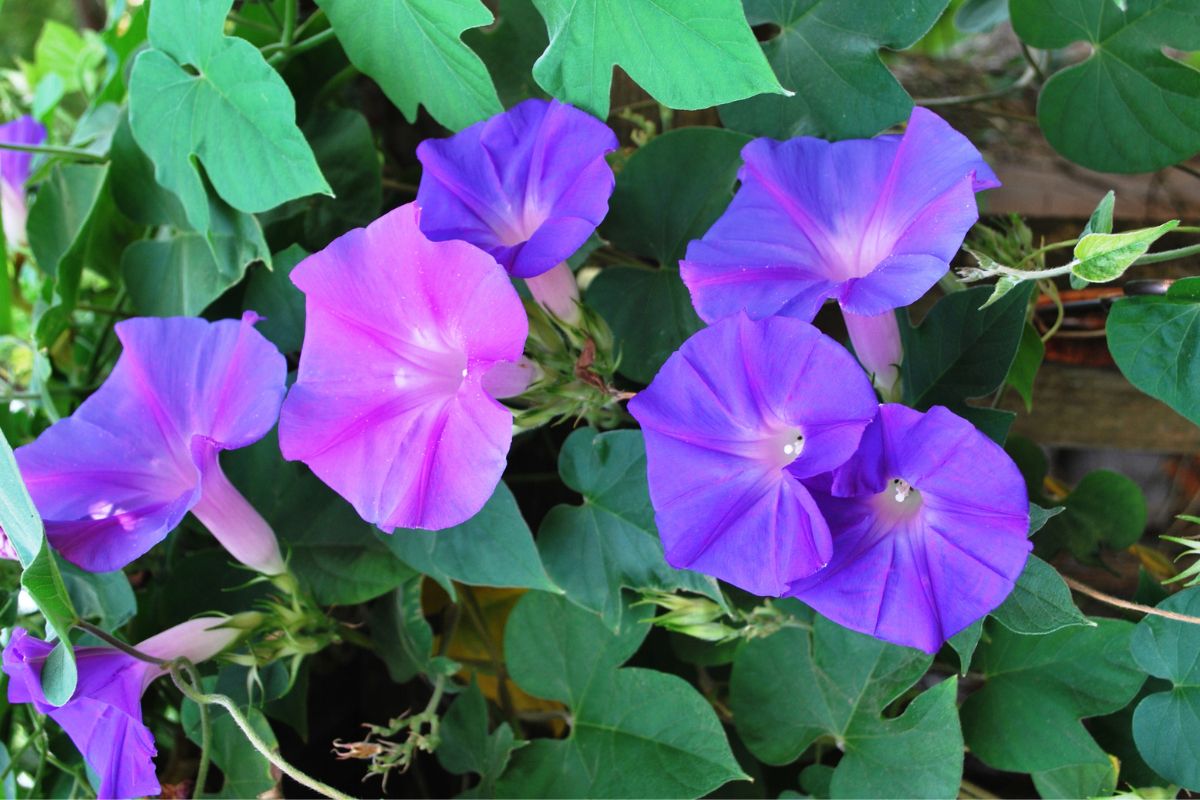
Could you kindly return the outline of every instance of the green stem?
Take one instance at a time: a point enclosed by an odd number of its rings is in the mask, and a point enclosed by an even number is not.
[[[1200,254],[1200,245],[1192,245],[1179,248],[1153,253],[1148,253],[1135,260],[1131,266],[1136,266],[1164,262]]]
[[[167,668],[170,662],[145,653],[113,636],[102,629],[82,619],[78,619],[74,621],[74,626],[100,639],[109,645],[137,659],[160,667]]]
[[[213,704],[223,708],[246,737],[251,746],[283,773],[307,788],[333,800],[352,800],[349,796],[309,776],[285,760],[261,738],[237,705],[232,699],[224,695],[203,693],[193,686],[189,685],[180,673],[179,663],[170,663],[169,673],[176,686],[183,695],[198,705]]]
[[[108,161],[107,157],[93,153],[84,149],[64,146],[42,145],[28,145],[4,142],[0,142],[0,149],[4,149],[24,152],[37,153],[58,156],[86,163],[104,163]]]
[[[201,730],[201,750],[200,759],[198,764],[193,792],[193,798],[198,798],[202,796],[206,785],[210,762],[211,747],[212,743],[211,718],[206,704],[197,704],[199,714]],[[185,659],[180,659],[179,663],[187,672],[190,680],[194,686],[201,686],[201,680],[198,672],[193,664]]]
[[[335,34],[333,28],[328,28],[297,43],[291,45],[274,53],[266,60],[273,66],[279,66],[288,59],[321,45],[334,38]]]
[[[285,48],[290,47],[294,40],[298,13],[298,0],[286,0],[284,7],[284,17],[282,27],[281,41]]]

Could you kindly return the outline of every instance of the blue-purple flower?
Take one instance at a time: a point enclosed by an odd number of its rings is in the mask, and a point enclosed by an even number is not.
[[[863,435],[858,451],[832,475],[820,476],[809,484],[832,533],[832,559],[823,570],[793,583],[786,594],[801,599],[823,615],[851,629],[932,653],[946,640],[999,606],[1012,590],[1030,554],[1028,498],[1024,479],[1006,452],[966,421],[941,406],[924,413],[900,405],[885,404]]]
[[[273,530],[226,478],[218,462],[219,451],[244,447],[260,439],[274,426],[285,390],[286,363],[275,347],[253,328],[258,316],[249,311],[241,320],[206,321],[198,318],[135,318],[118,323],[114,329],[125,348],[107,381],[68,418],[55,423],[34,442],[15,451],[19,467],[54,547],[70,562],[93,572],[120,569],[158,543],[191,511],[236,559],[268,575],[282,573],[285,568]]]
[[[487,251],[514,277],[530,278],[546,272],[567,259],[585,242],[606,214],[615,179],[604,155],[617,148],[617,138],[605,124],[587,113],[554,100],[529,99],[503,113],[473,125],[447,139],[423,141],[416,151],[424,169],[417,198],[421,229],[432,241],[461,240]]]
[[[165,668],[108,647],[78,647],[75,651],[79,682],[73,695],[62,707],[48,704],[41,688],[41,669],[55,645],[32,636],[22,628],[15,628],[3,653],[3,668],[9,679],[8,694],[9,703],[33,703],[38,712],[48,715],[64,729],[99,779],[98,798],[156,797],[161,790],[153,762],[156,752],[153,735],[142,721],[141,697],[152,681],[166,673]],[[186,657],[193,663],[209,659],[233,643],[240,633],[234,628],[222,627],[223,618],[209,617],[190,620],[138,644],[137,648],[148,655],[164,660]]]
[[[759,595],[782,595],[794,581],[820,570],[833,555],[829,528],[802,480],[837,468],[851,456],[878,406],[865,375],[846,350],[806,322],[782,316],[755,321],[738,313],[694,334],[667,360],[651,384],[629,403],[629,410],[642,426],[646,442],[649,488],[667,560],[675,567],[699,570]]]
[[[27,210],[25,185],[29,177],[33,153],[6,149],[0,149],[0,214],[3,218],[3,230],[10,247],[23,246],[26,242],[26,229]],[[0,126],[0,142],[23,145],[40,145],[46,140],[46,128],[30,116],[25,116]]]
[[[522,304],[506,272],[486,252],[460,241],[431,242],[418,227],[418,208],[413,203],[393,210],[364,229],[352,230],[297,266],[291,277],[306,296],[307,320],[298,378],[281,410],[280,445],[286,459],[304,461],[323,481],[351,503],[362,517],[389,532],[396,527],[442,529],[465,521],[482,508],[501,478],[512,436],[512,413],[494,398],[524,386],[529,369],[519,364],[529,328]]]

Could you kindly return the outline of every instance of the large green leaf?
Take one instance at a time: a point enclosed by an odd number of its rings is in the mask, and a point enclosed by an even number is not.
[[[319,0],[351,62],[375,80],[410,122],[415,121],[418,105],[424,105],[436,120],[452,130],[458,130],[503,110],[483,61],[460,38],[464,30],[488,25],[494,18],[480,0]]]
[[[1098,619],[1095,627],[1070,627],[1042,636],[1023,636],[996,625],[988,626],[988,636],[976,656],[973,668],[985,675],[985,685],[968,698],[962,709],[962,724],[967,743],[974,754],[993,768],[1022,772],[1044,772],[1070,766],[1108,763],[1108,758],[1081,723],[1080,719],[1114,712],[1129,702],[1146,679],[1130,657],[1129,644],[1133,626],[1122,620]]]
[[[1090,57],[1053,75],[1044,85],[1038,104],[1038,120],[1047,139],[1063,156],[1092,169],[1109,172],[1150,172],[1187,159],[1200,150],[1200,72],[1164,54],[1166,46],[1186,51],[1200,49],[1200,13],[1194,0],[1131,0],[1125,4],[1107,0],[1010,0],[1010,14],[1015,31],[1029,46],[1045,49],[1060,49],[1080,40],[1090,45]]]
[[[416,570],[437,580],[452,598],[456,596],[452,581],[481,586],[525,588],[559,592],[543,567],[531,533],[509,489],[502,481],[483,508],[469,520],[452,528],[436,531],[398,529],[391,534],[378,534],[383,542],[397,557]]]
[[[620,593],[622,587],[696,591],[719,600],[721,594],[714,579],[686,570],[676,570],[666,563],[656,528],[646,480],[645,452],[641,432],[625,430],[599,433],[587,427],[571,433],[559,454],[559,472],[565,484],[584,496],[582,506],[559,505],[551,509],[542,522],[537,541],[547,572],[575,603],[600,614],[607,625],[614,629],[620,624],[623,606]]]
[[[1195,424],[1200,425],[1200,293],[1200,276],[1176,281],[1164,296],[1143,296],[1126,298],[1114,303],[1107,321],[1107,345],[1121,371],[1129,381],[1142,391],[1162,401]]]
[[[1138,750],[1149,766],[1165,778],[1192,791],[1200,790],[1200,764],[1195,747],[1200,738],[1200,626],[1148,614],[1138,625],[1132,637],[1131,648],[1137,664],[1150,674],[1171,681],[1171,690],[1149,695],[1138,704],[1133,716],[1133,731]],[[1200,588],[1183,591],[1164,600],[1158,607],[1163,610],[1195,617],[1200,615]]]
[[[61,642],[70,642],[69,633],[77,617],[50,546],[45,537],[42,521],[23,482],[12,450],[5,437],[0,434],[0,528],[7,537],[23,568],[20,580],[22,586],[37,605],[60,643],[52,652],[42,671],[43,692],[52,705],[63,705],[75,691],[77,677],[73,649],[68,645],[64,647]]]
[[[249,41],[224,35],[222,26],[234,0],[200,0],[186,3],[164,2],[151,4],[149,24],[150,48],[136,57],[130,79],[129,120],[134,138],[155,166],[156,180],[180,198],[191,226],[198,231],[209,231],[209,205],[204,177],[231,207],[246,212],[263,212],[291,199],[315,193],[331,193],[311,150],[295,122],[294,101],[284,81]]]
[[[524,743],[515,743],[513,731],[507,723],[501,723],[489,734],[486,700],[476,684],[472,683],[467,689],[460,693],[442,719],[439,730],[441,742],[436,751],[437,760],[448,771],[455,774],[477,773],[481,781],[469,794],[478,797],[494,797],[496,779],[505,771],[513,751]]]
[[[532,76],[534,63],[548,45],[546,26],[530,0],[499,0],[496,24],[489,28],[468,30],[463,35],[463,41],[482,58],[494,80],[499,98],[505,107],[510,107],[525,99],[544,94]]]
[[[746,14],[752,25],[777,25],[780,32],[762,46],[783,87],[795,91],[795,97],[761,96],[721,108],[721,119],[728,127],[756,135],[784,139],[802,135],[815,135],[833,139],[869,137],[907,118],[914,103],[878,57],[880,48],[904,49],[913,45],[930,30],[948,4],[948,0],[745,0]]]
[[[708,702],[690,684],[675,676],[640,668],[617,668],[637,650],[649,627],[628,612],[621,628],[614,633],[597,618],[560,597],[530,592],[515,606],[505,629],[504,650],[509,673],[522,689],[539,697],[564,702],[571,710],[571,734],[565,739],[539,739],[513,754],[512,763],[495,787],[499,797],[698,797],[728,782],[744,777],[733,756],[720,723]]]
[[[1146,502],[1139,485],[1122,474],[1106,470],[1097,470],[1086,475],[1075,487],[1064,502],[1064,512],[1050,519],[1037,540],[1037,551],[1048,558],[1065,547],[1080,561],[1095,563],[1101,546],[1120,551],[1140,540],[1146,526],[1147,516]]]
[[[927,670],[932,659],[919,651],[886,643],[851,631],[818,616],[810,630],[788,627],[766,638],[749,641],[736,655],[730,686],[730,703],[739,734],[755,756],[769,764],[787,764],[797,759],[816,739],[829,735],[844,754],[833,775],[830,790],[833,797],[952,797],[961,779],[963,743],[955,706],[956,679],[950,678],[917,697],[899,717],[883,717],[885,708],[914,684]]]
[[[784,93],[748,26],[739,0],[533,0],[546,22],[551,44],[534,66],[533,76],[548,93],[605,119],[608,115],[613,66],[618,66],[659,102],[674,109],[698,109],[767,92]]]
[[[348,503],[327,487],[301,463],[284,461],[280,455],[276,435],[272,433],[256,444],[227,454],[222,461],[231,480],[273,527],[280,539],[291,569],[321,604],[355,604],[374,598],[401,585],[415,573],[392,554],[374,527],[362,520]]]
[[[1031,555],[1012,592],[991,615],[1000,623],[1014,633],[1034,635],[1051,633],[1072,626],[1087,626],[1091,624],[1082,614],[1072,600],[1070,590],[1063,579],[1054,568],[1038,557]]]
[[[1034,284],[1025,283],[986,308],[980,308],[991,291],[990,287],[979,287],[952,293],[940,299],[918,327],[912,327],[904,314],[899,315],[904,354],[902,369],[905,403],[922,410],[939,403],[959,412],[965,399],[979,397],[996,390],[1005,380],[1018,352],[1026,320],[1026,307]]]

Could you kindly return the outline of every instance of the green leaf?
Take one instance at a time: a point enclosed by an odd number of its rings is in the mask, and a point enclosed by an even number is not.
[[[192,3],[152,3],[149,22],[150,48],[136,57],[130,79],[129,120],[134,138],[155,166],[156,181],[180,198],[193,230],[209,231],[209,204],[204,177],[225,202],[243,212],[262,212],[297,197],[332,191],[321,174],[310,147],[295,124],[294,101],[284,81],[249,41],[223,35],[224,21],[234,0],[204,0]]]
[[[754,756],[769,764],[781,765],[793,762],[818,738],[829,735],[844,754],[833,775],[830,790],[832,797],[953,797],[962,776],[962,742],[955,706],[956,680],[951,678],[918,696],[899,717],[884,718],[883,711],[924,674],[932,659],[917,650],[897,646],[851,631],[818,616],[811,631],[788,627],[766,638],[749,641],[735,658],[730,687],[730,704],[739,734]]]
[[[77,617],[57,566],[53,552],[45,538],[42,521],[23,482],[12,450],[5,437],[0,434],[0,527],[7,536],[23,567],[20,582],[43,614],[49,627],[61,642],[70,642],[69,633]],[[74,694],[77,678],[73,648],[60,646],[53,651],[42,672],[43,692],[52,705],[63,705]]]
[[[1099,470],[1088,474],[1079,482],[1064,502],[1064,512],[1048,521],[1038,539],[1038,551],[1048,556],[1066,547],[1080,561],[1094,563],[1102,545],[1117,551],[1128,547],[1140,539],[1145,529],[1147,518],[1146,502],[1140,487],[1127,477],[1113,471]]]
[[[949,0],[745,0],[746,15],[752,25],[776,24],[779,34],[762,45],[768,59],[783,86],[796,92],[794,97],[762,96],[721,108],[721,117],[726,126],[755,135],[783,139],[807,134],[834,139],[869,137],[907,118],[914,103],[880,59],[879,49],[904,50],[917,42],[934,26]]]
[[[3,776],[0,780],[0,795],[6,800],[14,800],[18,797],[16,779],[17,772],[14,768],[10,753],[6,745],[0,741],[0,772]]]
[[[1116,234],[1106,233],[1088,233],[1079,240],[1074,249],[1074,257],[1078,262],[1072,269],[1072,274],[1089,282],[1108,282],[1120,277],[1140,256],[1144,255],[1155,241],[1179,225],[1178,219],[1154,227]]]
[[[965,399],[983,396],[996,390],[1007,377],[1016,357],[1026,323],[1026,308],[1034,284],[1026,283],[1007,294],[999,301],[985,309],[980,308],[989,291],[989,287],[978,287],[950,294],[938,301],[919,326],[914,328],[904,314],[898,315],[905,357],[901,366],[906,404],[922,410],[939,403],[958,411]]]
[[[711,706],[690,684],[675,676],[640,668],[617,668],[636,651],[649,628],[645,621],[626,613],[623,626],[614,633],[597,617],[556,596],[533,592],[523,596],[512,612],[505,630],[504,650],[510,676],[524,690],[541,698],[563,701],[571,710],[572,729],[567,739],[539,739],[514,754],[512,763],[495,788],[498,797],[697,797],[743,775],[730,750],[723,729]]]
[[[246,737],[225,709],[211,704],[208,708],[211,724],[212,746],[210,754],[213,762],[222,772],[224,779],[221,789],[211,796],[229,798],[250,798],[277,791],[277,782],[272,764],[248,743]],[[255,732],[273,749],[278,749],[278,743],[269,722],[259,709],[242,705],[241,710],[248,719]],[[184,699],[181,711],[182,724],[187,737],[198,746],[202,742],[198,707],[193,702]],[[217,684],[217,676],[204,678],[205,692],[212,692]]]
[[[992,614],[998,623],[1017,634],[1039,635],[1048,634],[1072,626],[1090,626],[1089,622],[1074,604],[1069,588],[1056,570],[1042,559],[1031,555],[1012,592]]]
[[[443,768],[455,774],[477,773],[480,777],[480,783],[470,791],[470,797],[495,797],[495,783],[508,765],[512,752],[522,745],[515,742],[513,731],[507,723],[502,723],[489,734],[487,704],[476,683],[472,682],[454,701],[442,719],[439,730],[441,741],[436,752],[436,757]]]
[[[983,632],[984,619],[980,619],[950,638],[947,642],[958,656],[960,665],[959,674],[964,677],[968,672]]]
[[[372,638],[392,680],[398,683],[405,683],[420,673],[429,671],[433,647],[433,633],[425,617],[421,604],[421,595],[424,576],[415,573],[397,588],[375,602],[369,610],[369,622]]]
[[[654,512],[648,495],[644,445],[641,432],[626,430],[598,433],[589,427],[574,431],[566,440],[559,455],[559,472],[565,484],[584,496],[582,506],[558,505],[549,511],[539,529],[537,544],[547,571],[573,602],[600,614],[607,626],[616,629],[621,623],[622,608],[621,587],[693,591],[723,602],[716,580],[687,570],[676,570],[667,564],[654,522]]]
[[[1115,202],[1115,194],[1111,189],[1102,199],[1093,212],[1080,235],[1080,239],[1092,233],[1108,234],[1112,232],[1113,222],[1113,213]],[[1070,286],[1074,289],[1081,289],[1087,286],[1089,282],[1073,272],[1069,277]]]
[[[1139,666],[1152,675],[1170,681],[1172,690],[1150,694],[1138,704],[1133,717],[1133,732],[1138,751],[1153,770],[1172,782],[1193,791],[1200,789],[1200,761],[1196,759],[1195,744],[1200,737],[1200,626],[1153,615],[1148,615],[1136,626],[1131,643],[1133,656]],[[1168,598],[1157,606],[1163,610],[1195,617],[1200,615],[1200,589],[1188,589]]]
[[[306,315],[304,295],[290,279],[291,271],[310,254],[298,245],[292,245],[272,257],[273,269],[259,268],[253,270],[247,282],[243,302],[243,309],[257,311],[264,319],[255,326],[259,332],[286,354],[298,352],[303,341]]]
[[[500,0],[496,24],[488,28],[467,30],[462,37],[464,42],[481,57],[493,78],[500,100],[505,107],[510,107],[525,99],[545,95],[532,76],[533,65],[549,44],[545,24],[530,0]]]
[[[611,210],[599,229],[618,249],[653,258],[661,266],[677,266],[691,240],[700,238],[724,211],[731,199],[741,161],[741,150],[751,137],[719,128],[690,127],[671,131],[655,138],[635,152],[618,174],[610,203]],[[664,205],[663,197],[673,198]]]
[[[85,37],[68,25],[49,19],[43,27],[34,48],[34,62],[26,67],[26,76],[30,86],[36,86],[53,75],[61,81],[63,93],[76,92],[89,87],[84,84],[91,82],[91,74],[104,58],[104,47],[90,30]]]
[[[550,45],[534,66],[534,79],[551,95],[584,109],[603,119],[608,116],[613,66],[618,66],[660,103],[676,109],[699,109],[768,92],[785,94],[760,49],[737,0],[533,0],[549,30]]]
[[[1145,296],[1125,298],[1113,304],[1107,323],[1108,347],[1120,370],[1131,383],[1143,392],[1162,401],[1195,424],[1200,425],[1200,334],[1200,278],[1188,278],[1174,282],[1165,296]]]
[[[1110,758],[1105,761],[1064,767],[1054,770],[1035,773],[1031,776],[1041,798],[1061,798],[1068,800],[1075,798],[1111,797],[1117,784],[1118,767]]]
[[[391,534],[378,534],[382,541],[394,555],[414,569],[433,578],[455,599],[456,593],[451,581],[480,586],[522,588],[559,591],[542,565],[532,534],[507,486],[501,481],[485,505],[475,516],[458,526],[438,531],[398,529]]]
[[[647,385],[668,357],[691,335],[704,326],[694,309],[689,292],[682,282],[678,268],[649,269],[629,266],[612,266],[601,270],[586,289],[586,301],[610,326],[620,353],[619,372],[633,380]]]
[[[396,557],[378,537],[378,531],[359,517],[352,507],[317,478],[301,463],[284,461],[280,455],[276,434],[272,433],[252,446],[225,454],[222,463],[230,479],[276,531],[292,571],[322,605],[349,605],[367,601],[400,586],[413,575],[413,571]]]
[[[1044,772],[1070,766],[1108,763],[1108,758],[1079,720],[1113,712],[1128,704],[1145,679],[1128,652],[1133,625],[1121,620],[1097,619],[1095,627],[1071,627],[1042,636],[1022,636],[999,626],[989,626],[987,642],[979,649],[973,668],[984,675],[986,684],[967,699],[961,710],[964,735],[972,752],[987,764],[997,769],[1021,772]]]
[[[1030,323],[1026,322],[1014,360],[1006,378],[1006,384],[1016,390],[1021,396],[1027,411],[1032,411],[1033,387],[1036,376],[1044,358],[1045,347],[1040,335]]]
[[[319,0],[318,4],[327,14],[340,42],[354,65],[376,81],[409,122],[415,121],[418,105],[423,105],[437,121],[454,131],[503,111],[484,63],[460,38],[463,30],[489,25],[493,16],[479,0]]]
[[[157,182],[154,175],[154,164],[139,147],[130,128],[127,111],[122,113],[114,133],[110,149],[111,169],[114,178],[111,185],[112,194],[119,210],[130,219],[147,226],[170,225],[177,228],[188,228],[188,220],[180,199]]]
[[[244,276],[247,266],[254,261],[270,262],[270,253],[258,222],[253,216],[238,212],[214,197],[210,205],[209,220],[211,228],[207,236],[191,230],[162,230],[160,238],[145,239],[131,244],[122,255],[121,267],[129,295],[137,312],[144,316],[196,316]]]
[[[115,631],[133,618],[137,610],[137,602],[128,578],[122,571],[95,573],[85,571],[60,558],[58,565],[69,597],[80,618],[92,621],[108,632]]]
[[[1038,120],[1047,139],[1059,153],[1085,167],[1104,172],[1151,172],[1186,159],[1200,150],[1200,72],[1162,53],[1165,46],[1187,51],[1200,49],[1200,19],[1193,0],[1143,0],[1121,4],[1106,0],[1010,0],[1010,14],[1015,31],[1026,44],[1043,49],[1062,49],[1080,40],[1090,45],[1090,57],[1052,75],[1043,88],[1038,103]]]

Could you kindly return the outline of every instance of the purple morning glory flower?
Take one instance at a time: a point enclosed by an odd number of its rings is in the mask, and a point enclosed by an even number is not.
[[[447,139],[423,141],[416,151],[424,169],[417,197],[421,229],[432,241],[463,240],[488,252],[514,277],[530,278],[544,273],[572,256],[605,217],[615,178],[604,157],[619,146],[614,133],[602,122],[583,111],[554,100],[529,99],[503,113],[473,125]]]
[[[26,245],[26,230],[27,209],[25,184],[29,177],[33,154],[28,152],[0,149],[0,214],[3,218],[3,230],[10,247]],[[31,117],[25,116],[0,126],[0,142],[25,145],[41,145],[47,136],[44,126]]]
[[[211,322],[196,318],[136,318],[117,323],[114,329],[125,348],[107,381],[69,417],[51,426],[34,442],[16,450],[17,461],[52,544],[68,560],[91,572],[121,569],[167,536],[190,510],[235,558],[268,576],[286,570],[272,529],[225,477],[217,460],[220,450],[240,448],[257,441],[274,426],[285,390],[286,363],[275,347],[253,328],[258,316],[249,311],[242,319]]]
[[[793,581],[819,570],[831,557],[830,532],[803,479],[835,469],[850,457],[877,408],[874,394],[862,370],[846,350],[805,321],[776,316],[757,321],[738,313],[694,334],[668,359],[650,385],[629,402],[629,411],[641,424],[646,444],[650,495],[668,563],[714,576],[759,595],[780,596]]]
[[[742,150],[741,187],[725,213],[700,240],[691,243],[680,269],[700,317],[710,322],[742,309],[756,318],[777,314],[811,320],[825,299],[835,298],[845,311],[864,316],[877,315],[914,302],[940,278],[978,216],[974,193],[1000,184],[972,144],[931,111],[915,107],[904,134],[832,143],[806,136],[785,142],[759,138]]]
[[[8,697],[10,703],[33,703],[38,712],[49,715],[64,729],[100,780],[98,798],[155,797],[162,791],[153,764],[156,750],[152,733],[142,722],[141,697],[151,682],[167,672],[161,667],[108,647],[79,647],[75,650],[79,683],[69,702],[59,707],[47,703],[41,687],[41,669],[54,644],[37,639],[22,628],[15,628],[3,653],[3,670],[9,676]],[[183,656],[196,663],[212,657],[235,641],[240,633],[232,628],[216,627],[224,621],[217,617],[191,619],[137,645],[138,650],[166,661]]]
[[[451,527],[473,516],[492,494],[503,472],[512,435],[512,413],[493,398],[498,386],[510,385],[524,347],[528,325],[523,306],[505,271],[486,252],[460,241],[432,242],[419,230],[417,205],[408,204],[390,212],[363,229],[352,230],[303,262],[292,273],[293,282],[306,294],[307,322],[297,381],[282,408],[279,442],[286,459],[303,461],[327,484],[349,501],[363,518],[389,532],[397,527],[435,529]]]
[[[859,450],[837,472],[809,484],[833,534],[833,557],[826,569],[792,584],[788,595],[799,598],[825,616],[853,630],[933,653],[950,637],[1000,605],[1014,587],[1030,553],[1028,500],[1025,482],[1016,466],[1004,451],[965,420],[940,406],[923,413],[900,405],[886,404],[863,435]]]

